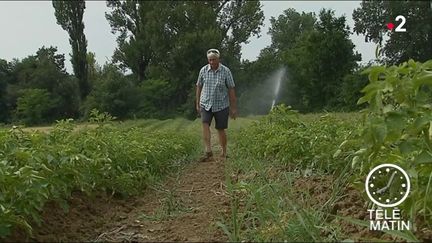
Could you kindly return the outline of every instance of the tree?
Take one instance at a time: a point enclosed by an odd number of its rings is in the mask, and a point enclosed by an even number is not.
[[[96,80],[94,88],[89,95],[81,108],[83,114],[87,117],[91,111],[96,108],[98,110],[102,112],[106,112],[119,118],[124,118],[131,117],[131,113],[136,111],[142,98],[136,85],[130,77],[125,77],[121,71],[115,66],[111,64],[107,64],[102,69],[100,78]]]
[[[222,49],[226,52],[228,57],[232,57],[239,61],[241,53],[240,52],[242,43],[248,43],[248,39],[252,36],[255,35],[259,36],[261,28],[260,28],[263,23],[264,17],[263,11],[261,9],[261,4],[257,1],[244,1],[240,0],[232,1],[219,1],[217,7],[213,8],[217,17],[217,24],[222,33]]]
[[[286,97],[284,101],[298,109],[306,111],[316,111],[324,108],[330,109],[336,105],[338,101],[339,89],[345,75],[351,73],[357,65],[356,61],[361,61],[360,54],[353,52],[354,45],[349,38],[350,33],[349,26],[346,25],[346,20],[344,16],[338,17],[334,17],[334,11],[322,9],[319,14],[319,19],[314,25],[312,30],[303,31],[296,39],[292,48],[278,50],[282,61],[288,68],[288,73],[290,74],[289,81],[282,89],[282,97]],[[275,26],[284,27],[276,21],[272,27],[275,33],[284,33],[280,31]],[[310,24],[312,20],[312,15],[303,15],[303,18],[307,19]],[[299,21],[294,21],[293,24],[298,25]],[[283,16],[279,21],[286,21]],[[282,46],[276,43],[274,46]],[[286,36],[291,33],[285,32]],[[295,30],[300,28],[291,28]],[[290,12],[285,12],[294,15]]]
[[[88,73],[88,78],[90,89],[91,90],[94,88],[95,84],[95,83],[101,76],[102,72],[102,68],[97,62],[95,53],[91,52],[90,52],[88,53],[87,53]]]
[[[113,59],[123,67],[130,68],[140,81],[149,80],[164,80],[168,82],[170,88],[166,90],[171,107],[178,107],[183,104],[181,110],[193,112],[193,90],[199,69],[206,63],[205,50],[214,47],[221,49],[223,63],[229,66],[234,74],[240,68],[240,51],[241,43],[245,43],[251,35],[258,35],[264,18],[259,1],[160,1],[156,2],[134,1],[117,1],[111,0],[106,4],[114,10],[106,16],[114,33],[121,32],[117,40],[119,45]]]
[[[18,119],[24,122],[26,125],[39,124],[46,121],[49,114],[56,104],[56,102],[47,90],[43,89],[24,89],[20,91],[20,95],[17,101],[17,107],[15,113]]]
[[[83,16],[85,7],[85,0],[75,0],[73,1],[52,1],[53,5],[57,22],[62,28],[68,32],[69,36],[69,41],[72,47],[72,51],[71,60],[75,76],[76,76],[79,81],[80,93],[81,99],[84,99],[90,91],[90,87],[88,81],[87,47],[87,41],[84,32]]]
[[[290,8],[283,11],[283,13],[277,19],[272,16],[270,20],[271,26],[268,33],[271,35],[272,41],[271,47],[277,50],[286,50],[294,48],[294,47],[297,42],[299,37],[303,34],[310,31],[314,29],[314,25],[316,21],[315,13],[307,13],[303,12],[300,14],[294,8]]]
[[[302,36],[309,32],[314,30],[314,26],[316,18],[314,13],[298,13],[294,9],[290,8],[283,11],[283,13],[276,18],[272,17],[270,20],[271,24],[268,34],[271,35],[272,40],[271,45],[261,50],[257,60],[252,62],[244,61],[241,65],[236,82],[236,90],[239,96],[239,102],[243,108],[242,110],[247,113],[264,114],[268,112],[272,102],[276,98],[274,92],[275,80],[272,80],[277,72],[287,63],[281,58],[288,52],[292,51],[298,41],[302,41]],[[299,100],[301,95],[298,88],[294,88],[294,83],[287,77],[295,72],[291,66],[287,71],[285,76],[282,80],[280,90],[277,98],[277,102],[283,102],[293,105]],[[265,97],[260,97],[261,101],[257,101],[257,95],[266,93]],[[266,105],[257,105],[264,102]]]
[[[79,98],[79,93],[78,82],[76,78],[67,74],[64,67],[64,54],[57,54],[57,48],[53,47],[46,48],[42,47],[37,51],[36,55],[31,55],[20,61],[16,60],[10,64],[10,73],[8,83],[8,90],[7,97],[9,110],[15,110],[17,105],[18,99],[22,94],[21,90],[30,89],[39,89],[47,91],[51,97],[55,100],[55,106],[46,113],[45,121],[53,121],[60,118],[71,117],[73,118],[78,116]]]
[[[353,18],[355,22],[354,31],[358,34],[364,34],[366,42],[372,42],[381,44],[386,38],[387,40],[383,48],[384,57],[383,61],[392,64],[399,64],[411,58],[422,62],[432,58],[432,5],[430,1],[365,1],[363,0],[359,8],[355,9],[353,13]],[[387,31],[386,24],[392,22],[397,26],[395,19],[398,15],[402,15],[407,19],[404,27],[407,31],[403,32]]]
[[[243,61],[240,69],[237,73],[236,86],[236,93],[239,97],[238,101],[242,114],[246,115],[251,114],[266,114],[270,109],[272,102],[275,97],[274,91],[277,80],[274,80],[275,73],[281,68],[282,64],[275,49],[271,47],[267,47],[262,49],[256,61],[251,62],[249,61]]]
[[[52,91],[58,81],[64,78],[67,74],[64,67],[64,54],[57,54],[57,48],[53,47],[49,47],[47,48],[43,46],[36,53],[36,55],[31,55],[15,63],[12,68],[12,75],[14,76],[10,83],[21,87],[22,88],[34,88],[47,89],[50,93]]]
[[[172,116],[173,110],[170,111],[170,101],[171,97],[164,95],[167,93],[172,93],[171,87],[168,81],[164,80],[148,80],[141,84],[139,88],[141,98],[139,103],[139,107],[137,107],[137,116],[141,117],[150,118],[168,118]]]
[[[344,111],[352,111],[361,109],[365,107],[365,105],[358,105],[357,102],[363,95],[360,91],[369,83],[368,76],[362,73],[367,68],[363,67],[355,71],[351,74],[347,74],[343,79],[340,87],[338,97],[337,95],[338,101],[337,108]]]
[[[114,10],[106,16],[112,28],[113,33],[120,33],[117,41],[119,45],[114,56],[115,61],[119,62],[124,67],[129,67],[141,80],[145,79],[145,70],[152,60],[159,62],[169,63],[168,59],[188,50],[193,53],[206,50],[211,46],[222,47],[226,57],[236,56],[239,61],[240,53],[240,44],[246,42],[251,35],[258,35],[264,17],[258,1],[219,1],[201,2],[179,1],[166,1],[154,2],[126,0],[128,1],[109,0],[106,5]],[[185,47],[195,46],[192,50]]]
[[[7,96],[6,98],[7,92],[7,88],[8,82],[10,78],[11,68],[11,66],[6,60],[0,59],[0,122],[6,122],[9,117],[9,114],[7,106]]]
[[[120,64],[120,67],[124,68],[128,68],[141,80],[145,80],[145,73],[146,69],[149,64],[152,57],[152,53],[149,36],[146,34],[147,29],[145,25],[154,22],[158,22],[158,19],[149,18],[149,13],[156,10],[154,5],[158,6],[164,4],[159,2],[140,1],[132,0],[121,1],[117,0],[108,0],[106,5],[114,10],[110,13],[106,13],[106,17],[112,29],[113,34],[119,32],[120,34],[117,39],[118,46],[115,51],[113,57],[113,61]],[[163,7],[160,11],[164,11]]]

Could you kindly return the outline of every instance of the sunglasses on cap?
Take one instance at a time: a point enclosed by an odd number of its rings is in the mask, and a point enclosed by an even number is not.
[[[211,49],[207,51],[207,54],[214,53],[218,55],[220,55],[219,51],[216,49]]]

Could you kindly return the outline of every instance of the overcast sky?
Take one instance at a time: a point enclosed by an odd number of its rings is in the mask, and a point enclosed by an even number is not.
[[[56,22],[51,1],[0,1],[0,24],[2,32],[0,40],[0,58],[10,61],[13,57],[21,59],[29,55],[35,54],[38,49],[43,46],[56,46],[60,53],[65,53],[67,58],[66,67],[68,72],[72,72],[71,64],[68,55],[71,51],[67,32],[62,29]],[[348,24],[352,30],[353,25],[352,14],[353,10],[359,6],[360,1],[262,1],[263,9],[265,17],[264,26],[260,38],[253,37],[248,44],[243,45],[242,50],[242,59],[255,60],[260,50],[269,45],[271,41],[271,37],[267,34],[270,24],[269,20],[272,16],[277,17],[286,9],[291,7],[295,9],[299,12],[317,12],[323,8],[330,8],[335,10],[336,16],[346,15]],[[88,51],[95,52],[97,61],[101,65],[110,59],[116,46],[116,36],[111,33],[111,29],[105,17],[105,12],[110,11],[106,6],[105,1],[87,1],[84,15],[85,33],[88,43]],[[356,50],[362,54],[362,61],[366,62],[374,58],[374,52],[375,48],[373,44],[364,42],[364,36],[351,35],[351,38],[356,47]]]

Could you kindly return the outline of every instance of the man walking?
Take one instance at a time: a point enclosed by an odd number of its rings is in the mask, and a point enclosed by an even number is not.
[[[201,161],[209,161],[213,156],[210,141],[210,127],[213,117],[215,118],[215,127],[218,132],[219,141],[222,148],[222,153],[220,156],[222,160],[225,160],[227,156],[227,138],[225,129],[228,127],[228,117],[235,119],[237,115],[236,98],[234,89],[235,85],[230,69],[220,63],[220,52],[216,49],[211,49],[207,51],[207,56],[208,64],[201,68],[196,85],[196,109],[199,115],[200,114],[202,119],[203,137],[205,148],[205,154]]]

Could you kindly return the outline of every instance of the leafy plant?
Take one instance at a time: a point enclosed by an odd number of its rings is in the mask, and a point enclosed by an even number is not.
[[[397,66],[383,66],[373,67],[367,70],[370,82],[362,91],[365,95],[358,100],[359,104],[366,103],[370,106],[364,110],[364,126],[362,130],[362,147],[357,151],[353,161],[354,166],[359,172],[358,181],[363,180],[365,175],[371,168],[383,163],[391,163],[399,165],[407,171],[411,179],[412,189],[408,198],[399,206],[412,223],[417,222],[418,216],[422,216],[422,221],[430,227],[432,215],[432,183],[432,107],[431,103],[432,99],[432,61],[421,63],[410,60]]]
[[[56,201],[66,210],[68,209],[67,200],[73,191],[80,191],[90,194],[101,191],[122,196],[135,195],[140,193],[149,185],[159,180],[168,173],[178,168],[181,164],[195,156],[199,140],[196,135],[162,130],[154,131],[148,131],[141,127],[122,128],[115,126],[101,126],[91,129],[76,129],[72,119],[59,121],[49,133],[37,132],[26,132],[17,127],[9,130],[0,130],[0,237],[5,237],[10,234],[13,229],[19,227],[24,229],[31,235],[31,225],[43,223],[40,214],[45,204],[49,201]],[[103,123],[113,118],[108,114],[94,111],[93,121]]]
[[[107,112],[101,112],[97,109],[95,108],[90,111],[90,116],[89,121],[92,122],[99,123],[103,123],[111,121],[117,118],[113,116],[112,116]]]

